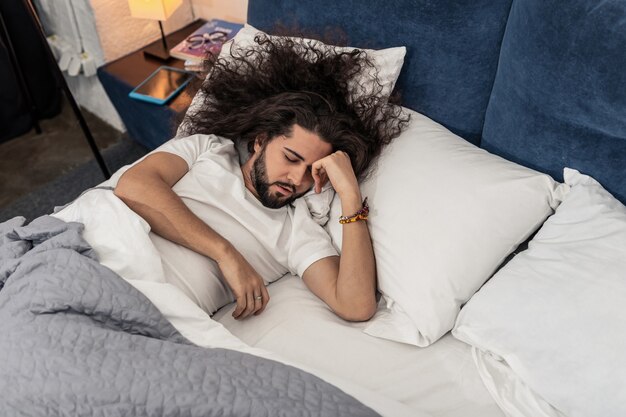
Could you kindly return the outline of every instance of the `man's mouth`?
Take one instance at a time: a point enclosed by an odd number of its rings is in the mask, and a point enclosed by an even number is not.
[[[294,192],[292,188],[288,188],[284,186],[278,184],[274,184],[277,188],[280,193],[285,196],[290,196]]]

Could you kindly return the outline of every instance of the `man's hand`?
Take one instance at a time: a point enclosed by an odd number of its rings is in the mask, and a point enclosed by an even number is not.
[[[233,293],[236,299],[237,306],[233,313],[235,319],[244,319],[252,314],[257,315],[263,312],[270,299],[269,294],[261,277],[240,253],[235,248],[231,248],[226,255],[217,261],[226,281]]]
[[[314,185],[316,193],[320,193],[323,186],[329,179],[333,187],[342,200],[349,195],[355,197],[360,203],[360,194],[358,182],[351,164],[348,154],[342,151],[337,151],[317,161],[312,164],[311,172],[315,183]]]

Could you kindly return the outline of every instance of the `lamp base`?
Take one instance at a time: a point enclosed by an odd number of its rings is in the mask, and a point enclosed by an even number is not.
[[[143,51],[144,56],[151,58],[156,59],[163,61],[168,61],[171,57],[168,50],[164,48],[164,47],[160,40],[145,47]]]
[[[162,23],[159,19],[158,23],[161,35],[161,40],[153,43],[144,48],[144,56],[152,57],[164,61],[170,60],[169,49],[167,43],[166,37],[164,32]]]

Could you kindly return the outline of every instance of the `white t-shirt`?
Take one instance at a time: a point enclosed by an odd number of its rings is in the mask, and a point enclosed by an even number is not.
[[[314,221],[303,198],[298,199],[290,206],[274,209],[266,208],[245,186],[240,166],[238,153],[233,141],[212,135],[194,135],[189,137],[172,139],[154,151],[176,154],[187,162],[190,170],[172,188],[193,213],[226,239],[238,250],[267,283],[273,282],[289,272],[301,276],[312,263],[325,257],[338,255],[327,232]],[[166,280],[180,288],[202,308],[210,314],[234,299],[217,265],[213,260],[150,232],[150,237],[161,255]]]

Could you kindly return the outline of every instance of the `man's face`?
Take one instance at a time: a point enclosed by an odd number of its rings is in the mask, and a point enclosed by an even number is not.
[[[251,158],[250,178],[254,193],[264,206],[271,208],[280,208],[300,197],[310,190],[314,183],[311,173],[311,166],[314,162],[327,156],[332,152],[332,146],[324,141],[316,134],[295,124],[290,134],[276,137],[264,146],[255,143],[254,152]]]

